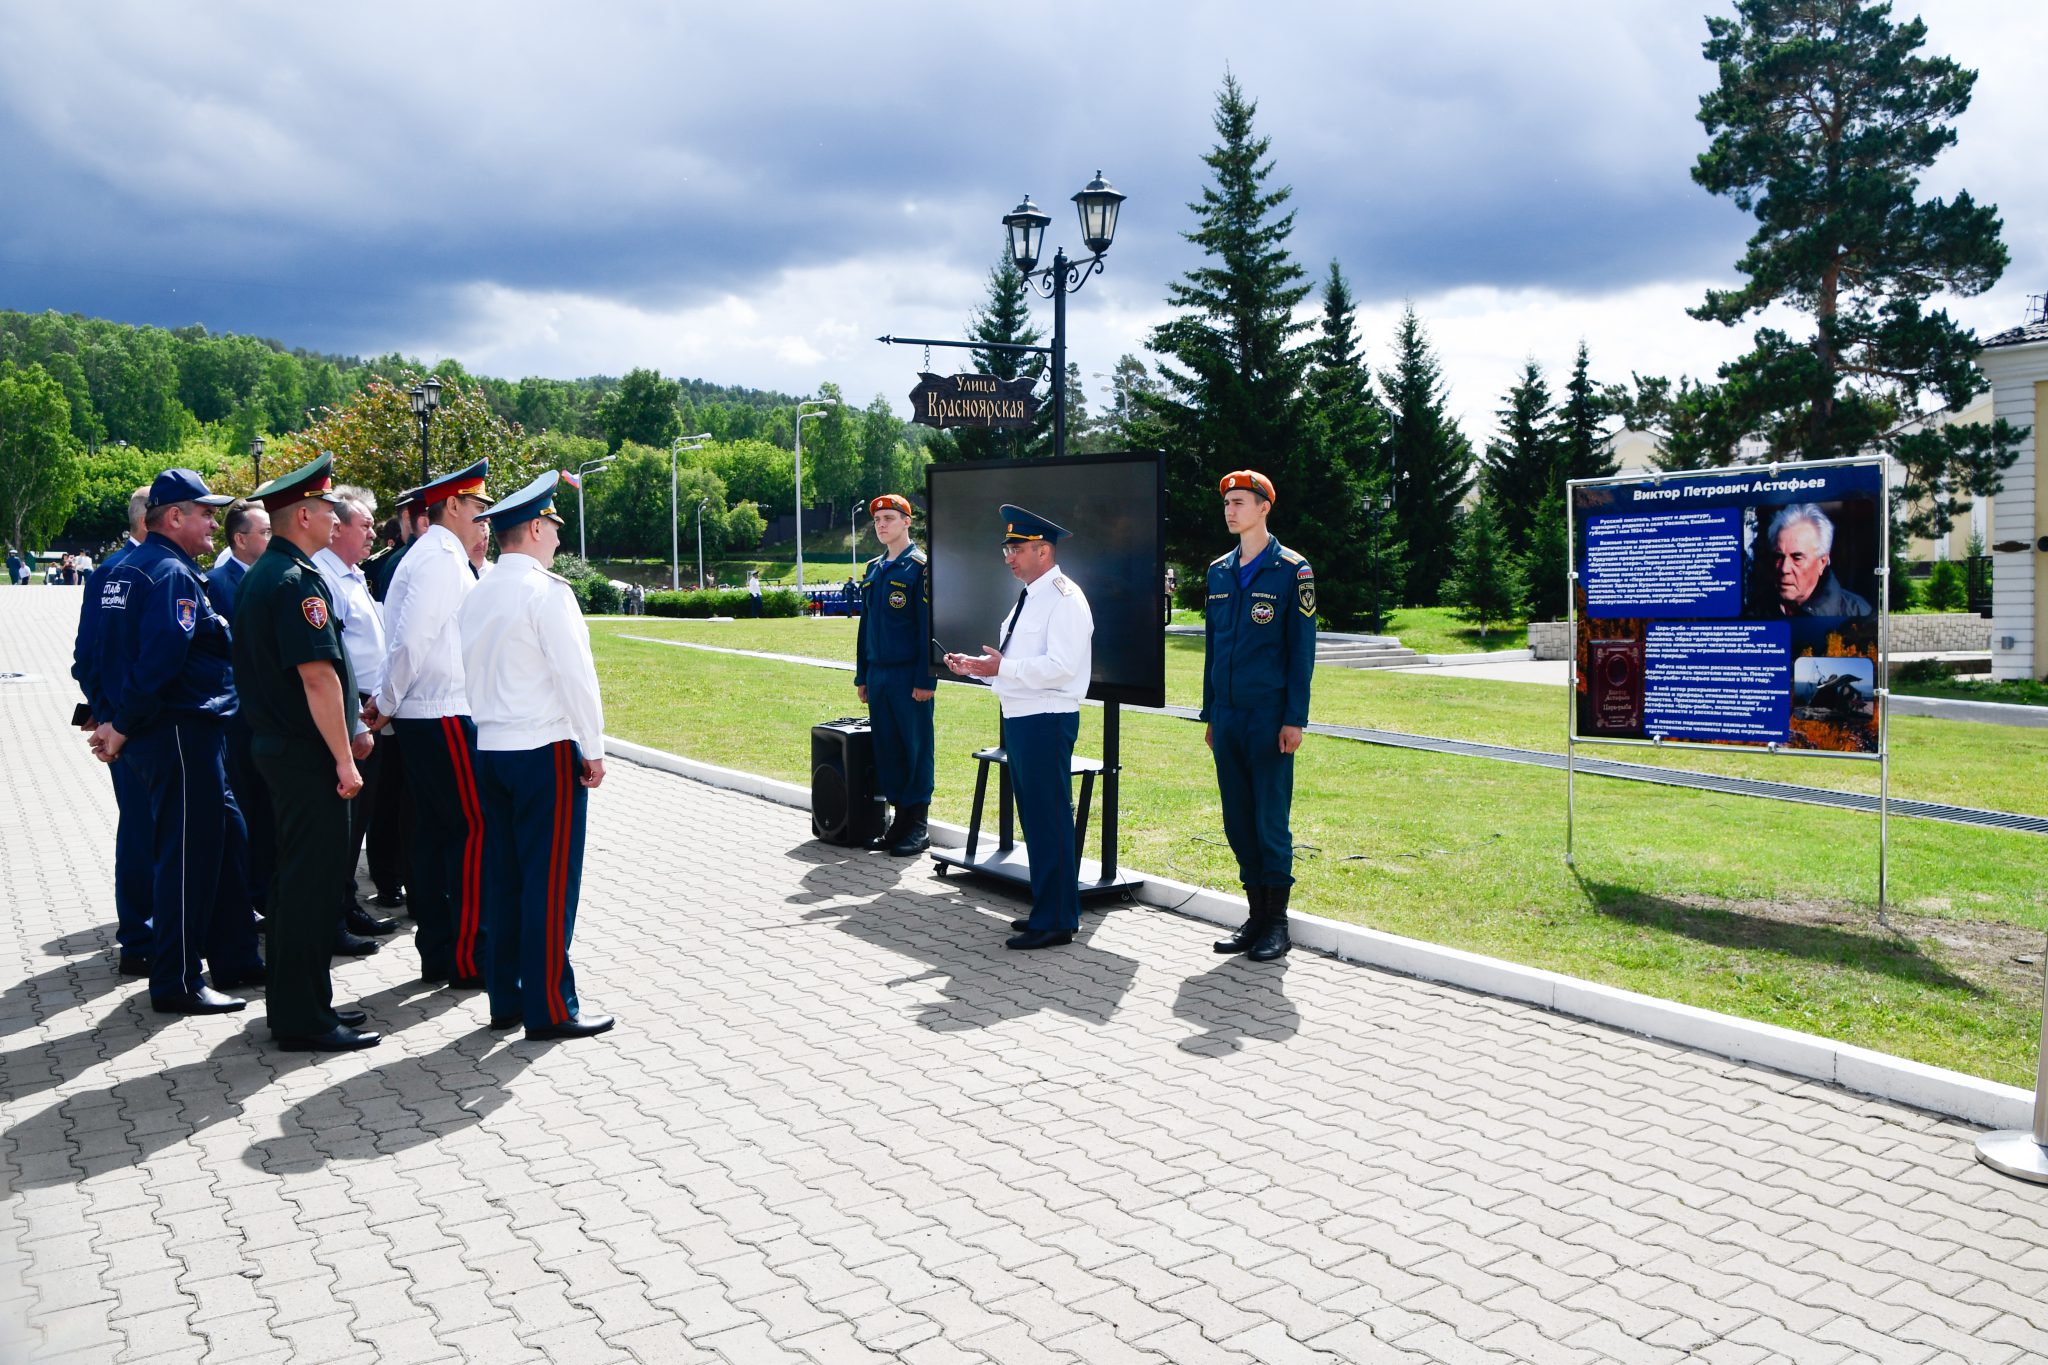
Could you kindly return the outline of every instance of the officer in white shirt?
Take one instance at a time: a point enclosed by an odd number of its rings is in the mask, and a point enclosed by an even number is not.
[[[349,658],[358,694],[353,703],[358,708],[371,704],[384,680],[388,646],[381,614],[361,565],[375,532],[375,495],[362,487],[345,486],[335,489],[338,522],[332,543],[311,556],[333,596],[332,615]],[[378,791],[386,774],[382,760],[398,743],[388,727],[376,735],[370,758],[357,761],[364,788],[350,804],[350,852],[342,885],[343,931],[356,935],[381,936],[396,932],[396,921],[370,915],[357,899],[355,874]]]
[[[457,613],[478,580],[470,559],[473,548],[489,534],[476,516],[491,505],[483,487],[489,462],[483,460],[423,485],[414,495],[425,508],[429,528],[414,541],[393,575],[383,606],[389,649],[384,681],[363,717],[374,731],[389,718],[398,738],[416,812],[408,882],[423,980],[476,990],[484,987],[481,910],[484,825],[475,778],[476,735],[467,700]]]
[[[1006,504],[999,510],[1006,527],[1001,549],[1012,575],[1025,585],[1001,629],[1000,644],[979,655],[947,654],[945,664],[958,675],[988,679],[998,698],[1003,719],[1003,740],[1029,859],[1033,909],[1021,932],[1006,941],[1007,948],[1029,950],[1070,944],[1078,927],[1080,910],[1071,789],[1071,757],[1078,730],[1079,703],[1088,691],[1092,664],[1092,614],[1080,587],[1057,566],[1054,546],[1068,531],[1020,507]]]
[[[612,1018],[581,1011],[568,953],[577,913],[589,791],[603,780],[603,713],[587,630],[569,582],[550,571],[563,526],[553,501],[560,474],[550,470],[482,515],[500,539],[497,566],[466,599],[459,613],[463,658],[477,734],[479,788],[492,841],[486,852],[487,949],[485,967],[493,1030],[523,1025],[528,1039],[587,1038],[611,1029]]]

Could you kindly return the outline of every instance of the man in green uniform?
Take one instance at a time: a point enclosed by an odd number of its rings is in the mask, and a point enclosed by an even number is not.
[[[269,787],[276,827],[276,867],[270,897],[268,1020],[274,1039],[283,1050],[334,1052],[374,1047],[381,1037],[360,1029],[365,1013],[333,1008],[329,960],[341,913],[334,893],[350,851],[349,806],[363,785],[356,759],[367,756],[373,740],[355,712],[356,684],[334,619],[331,591],[311,556],[331,543],[338,522],[331,490],[331,456],[323,454],[311,463],[273,480],[251,495],[270,511],[274,538],[239,586],[233,633],[235,671],[252,736],[251,757]]]

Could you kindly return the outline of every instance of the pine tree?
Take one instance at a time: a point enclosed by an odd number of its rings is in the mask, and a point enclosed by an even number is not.
[[[1111,383],[1111,399],[1098,424],[1108,441],[1107,450],[1149,450],[1162,448],[1165,440],[1155,400],[1162,394],[1161,386],[1138,357],[1126,353],[1119,358],[1108,377]]]
[[[1372,606],[1373,570],[1378,569],[1382,607],[1399,593],[1398,527],[1391,513],[1379,515],[1378,537],[1373,536],[1367,501],[1386,491],[1387,482],[1381,460],[1386,427],[1357,338],[1355,304],[1339,264],[1332,260],[1324,285],[1320,329],[1310,345],[1311,363],[1305,378],[1305,437],[1291,457],[1276,461],[1267,470],[1281,495],[1274,521],[1284,543],[1304,554],[1323,573],[1321,610],[1330,619],[1343,625],[1367,616]],[[1341,564],[1350,571],[1333,572]]]
[[[1169,557],[1190,566],[1208,560],[1220,526],[1216,487],[1221,475],[1235,468],[1268,468],[1291,457],[1302,439],[1300,390],[1308,349],[1289,344],[1308,324],[1294,320],[1294,310],[1310,291],[1287,249],[1294,214],[1280,211],[1291,195],[1290,187],[1264,188],[1275,167],[1268,157],[1270,140],[1253,132],[1256,103],[1245,98],[1234,76],[1226,75],[1213,123],[1220,140],[1204,158],[1214,178],[1191,207],[1199,221],[1184,237],[1203,251],[1206,260],[1168,287],[1168,301],[1178,314],[1154,330],[1148,346],[1161,357],[1165,392],[1152,398],[1170,457],[1167,473],[1167,540]]]
[[[1549,390],[1539,364],[1530,357],[1516,383],[1508,390],[1498,414],[1501,436],[1489,444],[1480,477],[1484,494],[1493,506],[1508,554],[1521,556],[1528,548],[1540,508],[1560,484],[1561,452],[1555,437]]]
[[[1491,625],[1514,619],[1527,592],[1516,558],[1507,551],[1491,499],[1482,497],[1463,518],[1454,571],[1444,587],[1459,619],[1478,625],[1483,640]]]
[[[1429,347],[1422,325],[1412,306],[1406,309],[1396,331],[1394,367],[1380,374],[1389,431],[1386,443],[1387,467],[1392,477],[1396,519],[1406,542],[1403,600],[1412,606],[1436,605],[1457,560],[1458,506],[1472,483],[1473,452],[1447,411],[1440,367]]]
[[[1602,389],[1591,380],[1588,346],[1580,340],[1571,377],[1557,411],[1552,433],[1561,467],[1561,481],[1609,477],[1616,473],[1619,467],[1612,454],[1610,420],[1613,411]]]
[[[1542,499],[1531,525],[1528,545],[1515,562],[1523,583],[1522,608],[1528,620],[1558,620],[1566,615],[1569,587],[1569,556],[1564,494],[1561,488],[1553,490]]]
[[[1983,389],[1973,333],[1924,303],[1938,292],[1975,296],[1995,284],[2009,262],[1996,209],[1960,191],[1951,199],[1917,199],[1919,174],[1957,140],[1951,123],[1968,108],[1976,75],[1947,58],[1919,55],[1927,30],[1919,20],[1895,25],[1888,4],[1865,0],[1737,0],[1735,17],[1709,18],[1704,55],[1719,66],[1719,86],[1701,99],[1698,117],[1713,139],[1692,170],[1696,183],[1757,216],[1758,226],[1736,268],[1747,280],[1739,289],[1711,290],[1691,315],[1730,326],[1778,303],[1811,315],[1814,331],[1802,342],[1773,327],[1758,330],[1753,351],[1722,368],[1718,397],[1706,414],[1722,424],[1715,449],[1733,452],[1729,434],[1759,441],[1770,458],[1828,458],[1882,448],[1906,468],[1900,496],[1914,511],[1905,524],[1917,535],[1943,535],[1975,496],[1992,495],[2017,454],[2018,433],[2008,423],[1931,425],[1901,434],[1929,394],[1955,412]]]
[[[996,266],[990,270],[988,297],[971,321],[968,338],[975,341],[1027,345],[1038,344],[1041,334],[1031,325],[1029,308],[1030,286],[1011,258],[1006,246]],[[950,448],[932,447],[935,459],[964,460],[1024,458],[1051,454],[1051,394],[1043,392],[1039,409],[1029,428],[986,430],[968,427],[952,428],[954,439]],[[1041,379],[1047,368],[1044,356],[1001,349],[976,348],[970,352],[976,372],[1006,380],[1026,376]]]

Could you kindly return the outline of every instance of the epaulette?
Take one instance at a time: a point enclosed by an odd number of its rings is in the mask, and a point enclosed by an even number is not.
[[[907,557],[917,564],[924,564],[928,561],[924,552],[920,548],[913,546],[907,552]]]
[[[573,593],[573,582],[549,569],[543,567],[542,571],[545,576],[565,586],[570,587]]]
[[[1055,582],[1055,588],[1063,597],[1073,597],[1078,590],[1071,580],[1062,575]]]
[[[1211,562],[1211,567],[1221,567],[1226,565],[1237,556],[1237,551],[1233,549],[1224,553]]]
[[[1279,551],[1279,557],[1287,562],[1300,564],[1305,562],[1302,555],[1292,549],[1282,546]]]

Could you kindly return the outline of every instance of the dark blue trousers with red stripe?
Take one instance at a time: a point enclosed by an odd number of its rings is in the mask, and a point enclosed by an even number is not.
[[[559,1026],[577,1018],[579,1007],[569,955],[579,897],[588,793],[579,781],[583,760],[576,744],[566,740],[532,750],[479,752],[477,758],[486,822],[495,833],[486,863],[487,948],[485,972],[492,1018],[518,1018],[528,1028]]]
[[[418,821],[410,843],[409,905],[418,929],[415,938],[424,976],[431,978],[479,978],[483,973],[482,879],[485,820],[477,786],[475,728],[467,715],[435,719],[394,719]]]

